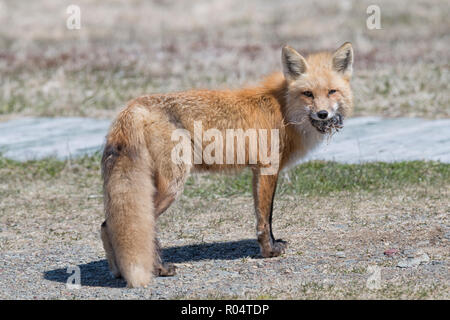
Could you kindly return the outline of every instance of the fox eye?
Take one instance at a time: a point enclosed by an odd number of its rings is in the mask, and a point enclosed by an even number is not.
[[[312,92],[310,91],[306,91],[302,92],[303,95],[310,98],[314,98],[314,96]]]
[[[337,92],[336,91],[335,89],[330,89],[332,90],[329,90],[328,94],[331,95]]]

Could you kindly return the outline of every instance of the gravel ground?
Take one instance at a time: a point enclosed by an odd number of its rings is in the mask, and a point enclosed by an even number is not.
[[[449,266],[448,247],[450,238],[448,188],[435,188],[428,186],[397,190],[387,195],[361,192],[351,194],[341,193],[320,197],[301,195],[282,195],[276,199],[274,211],[274,234],[289,242],[288,250],[283,256],[271,259],[261,258],[254,234],[254,219],[251,198],[247,196],[213,199],[184,196],[159,219],[160,236],[165,260],[176,264],[178,273],[175,277],[156,278],[149,288],[127,289],[124,281],[111,278],[98,233],[99,226],[102,221],[101,198],[91,193],[98,188],[100,183],[80,185],[73,173],[67,173],[50,183],[45,181],[24,186],[19,196],[13,189],[1,205],[2,217],[0,265],[1,299],[107,299],[116,298],[135,299],[220,298],[295,299],[413,298],[422,299],[432,298],[449,299]],[[79,266],[81,273],[81,289],[68,288],[66,283],[71,273],[67,273],[70,266]],[[367,287],[367,280],[376,276],[378,269],[380,277],[377,287]],[[30,199],[34,199],[33,210],[29,209]],[[414,266],[413,258],[418,258],[418,263]]]
[[[264,299],[293,298],[297,299],[310,298],[449,298],[448,287],[442,281],[443,275],[448,274],[448,264],[437,259],[415,268],[403,269],[393,266],[381,267],[382,289],[369,291],[365,285],[369,276],[365,269],[368,263],[374,264],[381,263],[392,264],[392,260],[384,257],[381,249],[378,256],[369,259],[358,253],[331,254],[327,251],[318,251],[313,244],[314,254],[308,257],[287,256],[270,260],[257,258],[257,243],[252,239],[171,247],[164,251],[168,261],[175,262],[178,267],[178,273],[175,277],[156,278],[150,288],[136,289],[126,289],[124,281],[113,279],[108,275],[108,267],[100,249],[87,246],[54,246],[44,249],[40,248],[2,254],[2,290],[0,299],[144,299],[218,298],[251,298]],[[68,278],[67,267],[72,265],[81,268],[81,289],[70,289],[65,286]],[[403,284],[412,282],[413,286],[407,289]]]

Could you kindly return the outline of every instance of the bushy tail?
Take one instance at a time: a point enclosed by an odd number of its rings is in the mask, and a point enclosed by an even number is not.
[[[156,245],[155,244],[155,224],[153,198],[155,189],[152,179],[151,163],[144,137],[144,126],[142,122],[142,114],[137,117],[135,112],[125,110],[119,117],[113,125],[108,136],[102,160],[102,173],[104,181],[104,202],[106,217],[105,223],[102,227],[102,239],[111,270],[116,276],[121,275],[127,282],[128,287],[135,287],[146,286],[151,280],[153,273]]]

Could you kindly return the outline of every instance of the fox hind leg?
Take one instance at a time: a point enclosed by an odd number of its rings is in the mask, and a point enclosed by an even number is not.
[[[156,245],[155,256],[154,276],[174,276],[176,273],[176,267],[171,263],[164,263],[161,256],[161,248],[160,243],[158,239],[155,240]],[[162,195],[162,193],[158,192],[154,202],[155,204],[155,219],[161,215],[171,205],[175,199],[175,196]]]
[[[161,249],[160,244],[158,239],[156,239],[156,243],[157,249],[155,258],[155,262],[154,275],[157,276],[167,277],[168,276],[174,276],[176,273],[176,267],[175,265],[171,263],[163,262],[161,255]]]
[[[155,176],[156,193],[154,198],[155,216],[156,220],[162,213],[166,211],[175,200],[183,191],[185,181],[188,175],[189,166],[181,165],[177,165],[173,164],[161,166],[159,171]],[[156,239],[155,263],[154,272],[155,276],[174,276],[176,273],[176,268],[174,264],[163,262],[161,255],[161,247],[158,239]]]

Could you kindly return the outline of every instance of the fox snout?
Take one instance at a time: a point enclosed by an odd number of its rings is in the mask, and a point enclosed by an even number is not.
[[[314,120],[323,121],[328,120],[334,117],[335,116],[338,109],[338,104],[336,103],[329,107],[321,107],[314,109],[316,110],[311,110],[311,114],[310,115]]]
[[[318,112],[317,111],[316,115],[319,119],[323,119],[323,120],[327,119],[329,115],[328,111],[324,110],[322,110]]]

